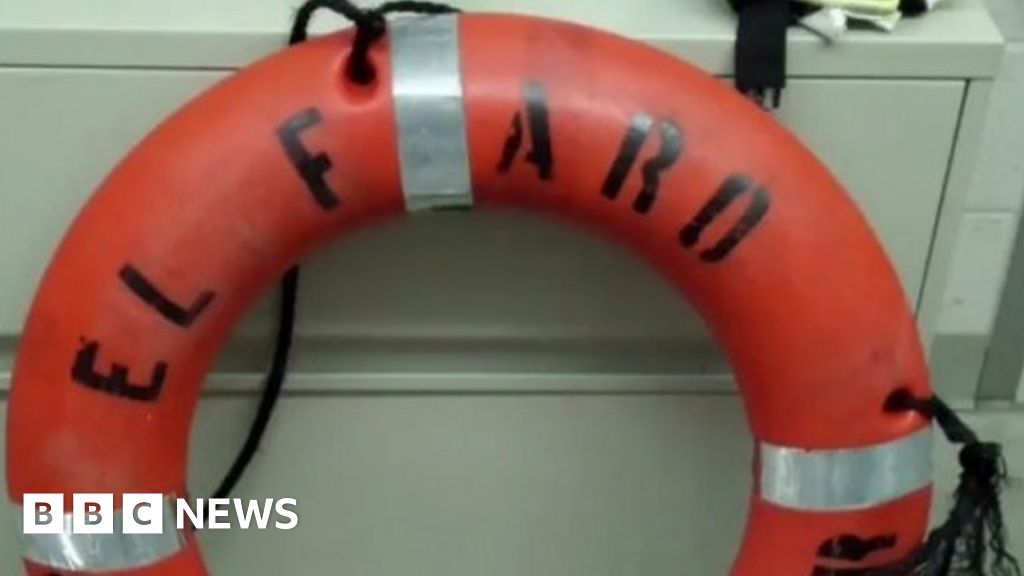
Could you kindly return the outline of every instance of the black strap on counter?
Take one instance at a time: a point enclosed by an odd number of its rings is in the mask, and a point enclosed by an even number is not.
[[[1006,533],[1000,501],[1000,493],[1007,479],[1006,465],[999,443],[981,441],[975,432],[945,403],[937,396],[918,398],[904,388],[891,394],[883,408],[888,412],[914,411],[936,423],[950,442],[962,446],[959,455],[961,473],[952,508],[946,520],[930,532],[922,546],[911,556],[893,564],[857,572],[858,576],[1022,576],[1018,560],[1006,548]]]
[[[764,108],[773,109],[779,106],[786,79],[786,44],[787,30],[792,20],[790,0],[729,0],[738,17],[738,22],[734,56],[735,84],[739,91]]]
[[[356,33],[345,71],[349,80],[359,84],[370,84],[376,79],[376,72],[369,55],[370,47],[386,34],[386,15],[394,13],[438,14],[456,12],[454,8],[438,3],[408,0],[388,2],[372,9],[360,9],[347,0],[307,0],[297,11],[289,36],[289,45],[304,42],[308,37],[308,27],[313,16],[319,9],[326,8],[343,16],[355,25]],[[293,267],[285,275],[281,284],[278,323],[273,353],[258,409],[244,443],[229,470],[214,493],[213,498],[226,498],[235,488],[257,452],[279,398],[287,372],[293,338],[296,303],[299,284],[299,267]]]
[[[922,15],[930,10],[927,0],[900,0],[899,5],[899,11],[905,16],[909,16],[913,17]]]

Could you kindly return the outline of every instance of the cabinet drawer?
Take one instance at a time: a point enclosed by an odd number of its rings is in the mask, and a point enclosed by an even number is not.
[[[518,214],[441,214],[412,218],[362,233],[318,254],[307,266],[302,288],[296,370],[300,372],[584,372],[700,374],[722,373],[727,369],[697,316],[664,283],[617,247],[554,223]],[[3,175],[0,222],[0,336],[6,365],[43,268],[71,219],[119,157],[160,120],[189,97],[228,74],[222,71],[184,70],[0,68],[0,92],[4,93],[0,170]],[[895,262],[910,301],[917,303],[964,88],[961,80],[797,79],[791,80],[779,117],[836,172],[867,214]],[[268,300],[258,305],[243,324],[220,364],[224,372],[257,372],[264,366],[273,313]]]
[[[275,576],[310,574],[368,576],[679,575],[725,575],[740,536],[751,482],[749,457],[752,449],[738,397],[648,396],[545,396],[359,397],[285,398],[276,411],[270,433],[235,496],[242,498],[297,498],[300,523],[294,531],[248,530],[205,531],[200,536],[211,574]],[[208,398],[200,405],[193,444],[189,491],[199,497],[210,493],[235,454],[253,413],[250,398]],[[14,529],[0,530],[0,574],[20,574]],[[21,517],[7,512],[5,497],[0,503],[0,522],[12,527]],[[0,400],[0,425],[7,408]],[[706,449],[713,434],[715,450]]]

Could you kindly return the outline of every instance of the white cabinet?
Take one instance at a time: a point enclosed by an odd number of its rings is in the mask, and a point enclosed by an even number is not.
[[[307,266],[302,285],[296,371],[314,376],[300,380],[310,387],[374,388],[364,377],[355,383],[351,374],[410,372],[447,374],[430,382],[442,389],[498,385],[466,381],[459,373],[609,373],[642,375],[640,388],[721,389],[729,380],[716,377],[727,370],[697,316],[649,271],[619,248],[539,218],[508,214],[446,214],[415,217],[350,239],[317,255]],[[172,70],[27,66],[0,68],[0,89],[6,96],[1,118],[7,134],[0,149],[0,173],[5,174],[0,215],[0,333],[10,344],[16,339],[39,278],[60,237],[91,192],[117,159],[165,115],[229,72],[186,69]],[[793,77],[778,116],[832,168],[866,213],[897,266],[909,300],[916,305],[922,290],[950,157],[954,149],[966,81],[961,79],[868,79]],[[256,373],[263,368],[274,314],[268,301],[248,317],[221,363],[224,371]],[[622,378],[621,388],[637,390],[638,379]],[[10,364],[12,349],[6,347],[4,362]],[[669,384],[664,375],[683,375]],[[594,387],[617,387],[609,381]]]

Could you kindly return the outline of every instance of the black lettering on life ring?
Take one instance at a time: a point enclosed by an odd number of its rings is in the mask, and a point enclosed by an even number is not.
[[[103,374],[96,371],[96,363],[100,345],[97,341],[84,341],[82,346],[77,353],[72,367],[71,374],[73,381],[95,390],[134,401],[149,402],[155,401],[159,397],[165,380],[168,367],[167,362],[157,362],[153,369],[148,383],[140,385],[131,383],[128,379],[128,367],[117,363],[112,363],[109,374]]]
[[[843,534],[825,541],[820,546],[817,552],[818,558],[836,559],[850,561],[862,561],[872,553],[893,548],[898,540],[896,534],[881,535],[868,538],[862,538],[853,534]]]
[[[633,204],[633,210],[640,214],[648,213],[657,197],[661,173],[676,163],[683,151],[683,140],[681,132],[677,125],[670,120],[658,120],[661,139],[658,153],[644,162],[642,169],[643,184],[640,191]],[[655,122],[649,115],[641,113],[634,116],[620,145],[619,151],[607,174],[602,187],[602,194],[612,201],[617,198],[633,165]]]
[[[843,534],[823,541],[817,551],[817,557],[827,563],[837,561],[858,563],[862,562],[874,553],[895,548],[897,541],[897,534],[888,534],[865,538],[852,534]],[[810,576],[859,576],[872,572],[872,568],[833,567],[819,564],[814,567]]]
[[[552,180],[554,159],[551,143],[549,112],[546,93],[542,85],[535,82],[528,82],[524,87],[524,96],[531,147],[525,156],[525,161],[534,165],[541,180]],[[497,167],[498,173],[508,173],[522,146],[524,131],[522,113],[517,111],[512,118],[509,133],[504,144],[501,157]]]
[[[277,135],[290,161],[296,169],[318,205],[325,210],[330,210],[340,205],[340,199],[324,178],[324,174],[333,166],[330,159],[323,151],[314,155],[303,145],[300,136],[302,132],[322,122],[322,116],[319,110],[311,107],[302,111],[285,121],[277,130]]]
[[[131,264],[126,264],[119,270],[119,276],[123,283],[140,299],[154,309],[167,320],[178,326],[186,328],[190,327],[212,301],[215,295],[212,291],[204,291],[186,308],[180,305],[163,294],[159,289]]]
[[[703,250],[698,254],[702,261],[713,263],[719,262],[726,258],[736,247],[761,221],[769,210],[771,202],[770,195],[764,187],[753,187],[750,179],[742,175],[733,175],[728,177],[713,196],[706,202],[693,219],[680,230],[678,238],[681,245],[687,249],[695,247],[705,229],[725,211],[739,197],[749,193],[751,197],[750,202],[737,222],[712,246]]]
[[[822,566],[814,566],[810,576],[866,576],[872,572],[876,572],[877,568],[837,568]]]

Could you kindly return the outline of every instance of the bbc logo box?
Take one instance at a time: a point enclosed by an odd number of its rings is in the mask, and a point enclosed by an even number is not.
[[[164,523],[164,497],[160,494],[124,494],[122,501],[122,514],[115,513],[113,494],[97,494],[84,493],[72,495],[72,510],[65,510],[65,498],[63,494],[25,494],[23,501],[23,534],[60,534],[64,533],[85,534],[113,534],[116,530],[126,534],[162,534]]]
[[[96,534],[161,534],[169,530],[204,529],[223,530],[232,528],[265,530],[271,527],[278,530],[291,530],[298,526],[297,500],[293,498],[271,498],[244,500],[237,498],[196,499],[194,504],[183,498],[169,499],[161,494],[123,494],[119,508],[115,508],[113,494],[84,493],[71,495],[71,510],[66,509],[67,500],[63,494],[30,493],[23,496],[23,533],[27,535]]]

